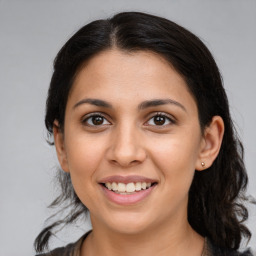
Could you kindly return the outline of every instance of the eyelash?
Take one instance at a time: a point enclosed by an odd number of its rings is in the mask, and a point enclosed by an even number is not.
[[[94,117],[100,117],[104,119],[104,121],[103,122],[107,120],[108,123],[110,124],[110,123],[107,119],[102,113],[95,112],[90,114],[89,114],[82,118],[82,124],[86,125],[87,126],[92,127],[101,126],[105,124],[98,125],[88,124],[88,120],[89,120]]]
[[[167,113],[160,112],[156,112],[158,113],[153,113],[146,123],[144,124],[147,126],[155,126],[161,128],[165,127],[168,125],[176,124],[176,120],[172,116],[165,114]],[[83,124],[90,127],[94,128],[95,127],[99,127],[97,128],[104,126],[102,125],[107,125],[111,124],[105,116],[105,115],[99,112],[95,112],[90,114],[89,114],[82,118],[82,124]],[[151,120],[157,117],[161,117],[165,119],[164,122],[165,123],[167,119],[169,122],[168,124],[158,125],[154,124],[156,125],[149,124],[150,120]],[[103,122],[107,121],[109,123],[107,124],[101,124],[97,125],[93,124],[89,124],[88,121],[89,120],[94,117],[100,117],[104,119]]]
[[[151,125],[154,126],[159,126],[159,128],[166,127],[168,125],[176,124],[176,122],[174,118],[174,117],[171,116],[165,113],[161,112],[156,112],[158,113],[154,113],[146,123],[149,123],[150,120],[156,118],[156,117],[160,117],[165,118],[165,123],[167,119],[169,122],[169,124],[157,125]]]

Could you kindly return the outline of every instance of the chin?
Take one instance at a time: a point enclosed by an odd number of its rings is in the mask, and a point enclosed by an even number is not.
[[[130,223],[126,222],[128,223],[121,223],[120,225],[116,225],[111,227],[116,233],[119,233],[125,235],[138,235],[138,234],[146,232],[148,226],[144,225],[146,226],[141,225],[141,223],[137,224],[138,223]]]
[[[133,235],[145,232],[147,230],[151,227],[154,222],[152,219],[148,219],[149,216],[141,215],[137,213],[132,213],[128,212],[130,213],[117,214],[113,216],[112,217],[111,221],[108,221],[108,226],[113,230],[116,232],[123,234],[129,235]]]

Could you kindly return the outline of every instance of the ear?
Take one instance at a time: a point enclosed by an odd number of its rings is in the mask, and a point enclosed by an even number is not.
[[[209,126],[206,127],[204,133],[203,138],[201,144],[200,150],[196,165],[196,170],[201,171],[210,167],[218,155],[220,150],[224,133],[224,124],[223,119],[219,116],[214,116]]]
[[[60,129],[58,121],[55,120],[53,126],[54,141],[57,155],[58,159],[59,162],[61,167],[65,172],[69,172],[67,157],[66,150],[65,151],[64,135],[62,130]]]

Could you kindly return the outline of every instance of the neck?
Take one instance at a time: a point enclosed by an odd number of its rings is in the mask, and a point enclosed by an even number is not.
[[[85,241],[82,247],[81,256],[121,256],[144,255],[151,256],[155,255],[164,256],[170,255],[175,256],[182,255],[199,256],[202,254],[204,239],[192,229],[188,222],[176,223],[171,227],[168,225],[160,225],[152,230],[148,230],[134,234],[125,234],[101,226],[99,227],[96,225],[91,233]]]

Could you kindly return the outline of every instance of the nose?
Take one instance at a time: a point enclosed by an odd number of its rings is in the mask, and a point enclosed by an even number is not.
[[[113,164],[118,165],[122,167],[130,167],[141,163],[145,160],[147,156],[145,148],[143,146],[143,140],[136,128],[132,127],[120,127],[119,129],[117,128],[111,139],[110,146],[108,149],[107,156],[108,160]]]

